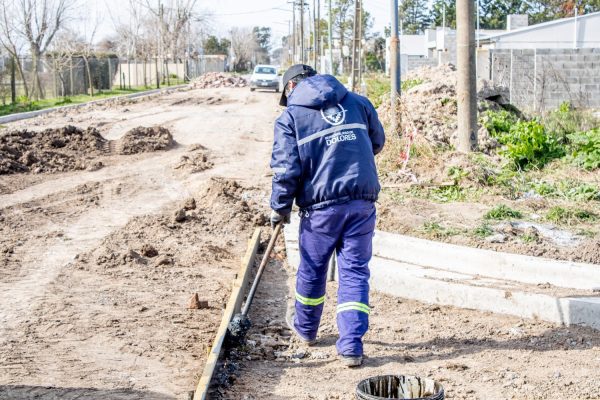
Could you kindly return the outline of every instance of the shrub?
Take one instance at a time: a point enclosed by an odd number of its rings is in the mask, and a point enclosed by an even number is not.
[[[488,110],[484,115],[482,119],[482,123],[486,128],[491,136],[498,138],[500,136],[504,133],[509,133],[511,126],[515,124],[519,119],[514,113],[504,110],[496,111]]]
[[[501,150],[501,154],[508,158],[517,169],[525,169],[531,167],[541,168],[553,159],[559,158],[565,155],[564,147],[553,137],[546,132],[544,126],[537,121],[519,121],[512,125],[507,133],[500,134],[497,138],[505,147]]]
[[[517,219],[522,218],[523,215],[520,211],[512,209],[504,204],[501,204],[488,211],[484,216],[484,219],[502,220],[515,218]]]
[[[562,143],[567,143],[569,139],[568,136],[577,132],[587,131],[598,126],[598,119],[593,114],[588,111],[574,109],[569,102],[564,102],[555,110],[544,116],[542,121],[548,132],[555,137]]]
[[[588,170],[592,170],[600,168],[600,128],[596,128],[585,132],[578,132],[567,136],[571,144],[571,158],[574,163]]]

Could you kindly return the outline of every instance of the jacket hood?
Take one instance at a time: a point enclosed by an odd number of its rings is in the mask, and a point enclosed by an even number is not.
[[[332,105],[339,104],[349,91],[333,76],[324,74],[322,75],[316,75],[305,79],[299,82],[290,95],[287,100],[287,106],[294,105],[315,108],[321,108]]]

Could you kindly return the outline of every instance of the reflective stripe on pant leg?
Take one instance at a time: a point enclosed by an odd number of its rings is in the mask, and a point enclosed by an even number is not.
[[[366,304],[358,302],[347,302],[339,304],[338,303],[337,309],[337,313],[338,313],[346,311],[352,311],[352,310],[366,313],[368,315],[370,312],[370,307]]]
[[[305,338],[311,340],[316,338],[317,333],[323,309],[326,287],[326,276],[329,259],[337,244],[343,224],[340,220],[340,214],[336,212],[336,208],[332,206],[324,209],[312,211],[308,217],[303,217],[301,221],[299,246],[300,254],[300,262],[296,279],[296,300],[295,304],[296,316],[294,325],[298,332]]]
[[[305,297],[296,292],[295,296],[297,301],[304,305],[311,306],[317,306],[324,303],[325,299],[325,298],[324,294],[322,297],[316,298],[311,298]]]
[[[354,201],[347,203],[348,218],[342,236],[338,255],[339,275],[338,304],[337,323],[340,336],[336,344],[338,353],[344,355],[363,355],[363,349],[362,338],[369,328],[369,281],[370,273],[368,265],[372,252],[372,240],[375,223],[375,209],[372,203],[362,201]]]

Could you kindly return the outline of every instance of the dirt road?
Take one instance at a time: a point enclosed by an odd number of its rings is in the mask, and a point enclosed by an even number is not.
[[[178,92],[121,106],[96,106],[66,113],[56,113],[10,125],[9,129],[57,128],[67,125],[96,127],[106,139],[116,140],[133,127],[159,125],[170,130],[177,145],[171,150],[127,156],[109,155],[101,159],[105,167],[95,171],[82,171],[53,174],[21,174],[0,176],[0,260],[3,264],[0,274],[0,398],[20,399],[31,398],[158,398],[186,398],[192,388],[221,315],[221,309],[252,226],[264,224],[265,218],[251,218],[264,204],[273,121],[279,112],[276,96],[268,93],[250,93],[248,89],[207,89]],[[200,151],[213,167],[197,173],[185,164]],[[196,292],[210,304],[206,310],[187,310],[189,296]],[[198,207],[187,204],[194,197]],[[242,229],[237,220],[246,220]],[[232,178],[225,181],[211,177]]]

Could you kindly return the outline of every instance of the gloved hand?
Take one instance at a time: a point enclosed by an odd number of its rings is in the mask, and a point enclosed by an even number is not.
[[[274,210],[271,213],[270,219],[272,228],[276,228],[275,227],[281,220],[285,224],[289,224],[290,222],[290,217],[291,213],[289,212],[281,213]]]

